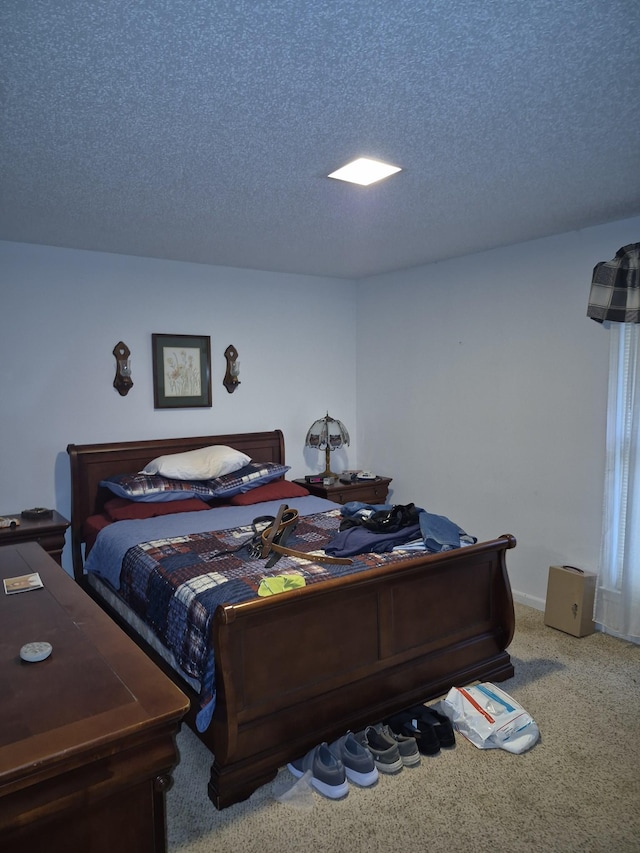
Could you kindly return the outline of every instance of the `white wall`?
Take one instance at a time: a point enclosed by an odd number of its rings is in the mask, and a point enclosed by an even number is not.
[[[1,297],[0,308],[0,515],[37,505],[51,506],[70,518],[70,489],[67,444],[213,434],[279,428],[284,430],[289,477],[323,469],[324,457],[304,448],[305,433],[312,421],[329,411],[347,425],[354,438],[351,447],[334,455],[340,468],[356,465],[355,284],[331,279],[286,275],[0,242]],[[213,407],[199,409],[155,410],[153,402],[151,333],[211,335]],[[116,363],[112,351],[120,339],[131,348],[133,389],[123,398],[113,387]],[[231,395],[222,385],[226,364],[223,352],[230,343],[239,351],[241,386]],[[64,553],[65,568],[70,569],[69,547]]]
[[[481,540],[512,532],[518,540],[517,548],[506,555],[515,598],[543,609],[549,566],[567,563],[597,571],[601,530],[608,359],[608,331],[585,316],[593,265],[612,257],[622,245],[640,240],[640,219],[636,218],[359,282],[357,368],[359,465],[393,477],[393,503],[412,502],[450,518]]]
[[[608,350],[607,330],[585,317],[590,280],[595,262],[611,258],[620,246],[640,239],[640,217],[360,282],[286,275],[0,242],[1,299],[0,306],[0,515],[36,505],[50,505],[69,518],[70,496],[67,444],[283,428],[291,477],[322,468],[318,455],[302,448],[307,427],[328,410],[350,428],[352,446],[334,455],[336,467],[367,467],[393,477],[393,502],[415,502],[451,518],[480,539],[513,532],[519,545],[506,555],[516,598],[543,608],[549,564],[573,563],[595,571],[600,543]],[[210,334],[212,346],[213,408],[169,411],[153,409],[151,333]],[[116,369],[112,349],[121,338],[131,348],[134,388],[124,399],[111,387]],[[230,342],[240,351],[241,387],[230,396],[223,387],[224,351]]]

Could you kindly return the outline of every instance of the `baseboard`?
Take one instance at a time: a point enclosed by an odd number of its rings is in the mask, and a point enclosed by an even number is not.
[[[541,611],[545,610],[546,600],[513,590],[512,591],[512,595],[515,602],[528,606]]]

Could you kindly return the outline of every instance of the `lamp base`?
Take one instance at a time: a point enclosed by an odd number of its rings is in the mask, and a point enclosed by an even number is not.
[[[333,478],[337,480],[338,475],[334,473],[330,470],[330,448],[328,445],[325,449],[325,470],[317,476],[324,478]]]
[[[325,470],[317,475],[316,476],[324,480],[330,478],[337,481],[339,475],[333,472],[327,467]]]

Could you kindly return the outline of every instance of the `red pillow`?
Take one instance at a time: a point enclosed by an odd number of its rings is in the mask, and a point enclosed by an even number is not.
[[[146,519],[167,514],[211,509],[209,505],[199,498],[194,497],[182,500],[153,503],[131,501],[124,498],[115,498],[105,502],[104,511],[112,521],[138,519]]]
[[[249,491],[232,496],[228,502],[233,505],[247,505],[261,502],[287,498],[305,496],[310,494],[307,489],[295,483],[284,480],[277,480],[259,486]]]

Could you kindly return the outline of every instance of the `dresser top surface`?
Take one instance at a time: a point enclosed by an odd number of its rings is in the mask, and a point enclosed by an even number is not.
[[[42,548],[34,543],[0,547],[0,580],[38,572],[44,587],[7,595],[0,583],[0,682],[3,694],[0,709],[0,784],[10,781],[12,774],[23,773],[26,766],[39,767],[69,759],[70,755],[89,755],[127,737],[139,737],[147,730],[180,719],[187,710],[188,701],[182,692],[161,672]],[[51,655],[43,661],[29,663],[20,658],[20,648],[30,642],[49,642],[53,648]]]

